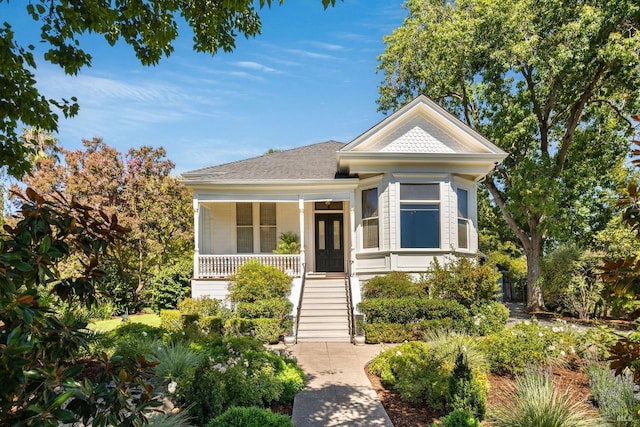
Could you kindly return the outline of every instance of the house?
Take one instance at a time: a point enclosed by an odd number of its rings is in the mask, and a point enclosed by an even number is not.
[[[376,275],[392,271],[425,272],[434,259],[443,259],[453,253],[474,255],[477,251],[477,215],[476,186],[507,154],[426,97],[420,96],[347,144],[329,141],[185,173],[182,180],[193,192],[195,247],[192,293],[194,297],[207,295],[224,300],[229,276],[247,260],[255,258],[284,270],[293,278],[292,300],[300,339],[349,339],[353,331],[353,308],[360,299],[360,283]],[[300,236],[301,254],[277,255],[273,253],[280,233],[293,232]],[[330,324],[341,324],[332,330],[327,329]],[[342,320],[347,322],[346,338]]]

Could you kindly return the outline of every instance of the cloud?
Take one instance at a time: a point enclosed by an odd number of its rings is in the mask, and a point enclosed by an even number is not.
[[[313,41],[308,41],[310,42],[306,42],[306,44],[330,51],[336,51],[345,50],[344,46],[339,45],[330,43],[321,42]]]
[[[301,49],[284,49],[284,53],[285,52],[301,57],[314,59],[333,60],[339,59],[335,56]]]
[[[282,72],[273,68],[266,66],[256,62],[250,61],[239,61],[234,64],[239,67],[253,70],[260,71],[267,73],[273,73],[282,74]]]

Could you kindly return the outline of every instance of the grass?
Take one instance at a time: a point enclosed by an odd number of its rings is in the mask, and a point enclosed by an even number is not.
[[[93,321],[89,323],[88,328],[95,331],[102,331],[107,332],[112,330],[122,323],[122,318],[120,317],[105,320]],[[160,325],[160,317],[152,312],[147,314],[133,315],[128,316],[130,322],[135,323],[142,323],[150,326],[159,327]]]

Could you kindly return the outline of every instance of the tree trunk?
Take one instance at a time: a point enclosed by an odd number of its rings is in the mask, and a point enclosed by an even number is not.
[[[527,261],[527,298],[526,311],[531,312],[540,311],[545,309],[541,286],[540,285],[540,260],[542,249],[542,239],[536,235],[532,235],[529,241],[525,246],[525,250]]]

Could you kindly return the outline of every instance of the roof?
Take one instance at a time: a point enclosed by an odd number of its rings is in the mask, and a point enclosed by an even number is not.
[[[182,173],[183,181],[213,181],[218,182],[276,180],[312,180],[335,179],[337,170],[337,160],[336,153],[347,144],[335,141],[328,141],[272,153],[252,158]],[[300,165],[307,165],[305,168]]]

